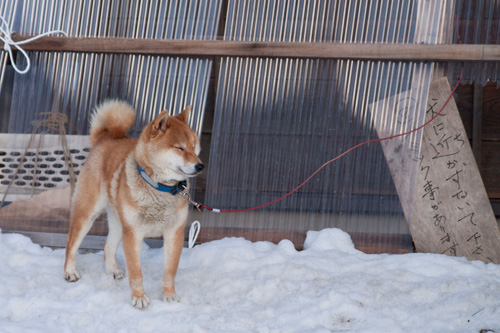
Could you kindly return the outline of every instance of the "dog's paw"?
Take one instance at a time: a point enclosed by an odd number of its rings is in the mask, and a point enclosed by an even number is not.
[[[112,274],[114,279],[116,280],[120,280],[124,278],[125,274],[125,272],[124,271],[120,269],[117,269],[107,274]]]
[[[70,282],[75,282],[79,280],[80,279],[80,275],[77,270],[72,270],[70,271],[65,271],[65,279]]]
[[[144,309],[148,307],[150,303],[150,301],[149,297],[145,294],[142,296],[132,296],[132,300],[131,302],[133,306],[139,309]]]
[[[123,278],[125,276],[125,272],[121,269],[115,264],[113,265],[108,265],[106,262],[106,274],[111,275],[112,275],[115,280],[119,280]]]
[[[174,293],[172,294],[163,294],[163,301],[170,302],[179,302],[182,300]]]

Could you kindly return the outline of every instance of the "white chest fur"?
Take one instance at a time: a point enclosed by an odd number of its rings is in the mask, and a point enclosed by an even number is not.
[[[129,207],[126,214],[135,228],[141,230],[146,237],[154,237],[161,236],[165,230],[179,227],[186,222],[188,211],[187,205],[185,203],[185,198],[180,194],[173,195],[167,192],[162,192],[152,187],[141,178],[137,171],[137,167],[135,162],[129,158],[126,163],[126,175],[132,198],[137,206],[133,209]]]

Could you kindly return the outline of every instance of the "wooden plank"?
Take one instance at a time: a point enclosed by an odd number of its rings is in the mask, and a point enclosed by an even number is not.
[[[26,51],[47,51],[97,53],[115,53],[203,57],[218,56],[267,57],[307,58],[344,59],[379,60],[423,60],[446,61],[500,61],[500,45],[450,44],[429,45],[425,44],[400,44],[326,43],[258,42],[207,40],[171,40],[81,37],[60,37],[48,36],[22,46]],[[13,40],[21,41],[31,36],[13,34]],[[1,48],[4,43],[0,43]]]
[[[419,152],[419,145],[421,141],[422,131],[416,131],[409,135],[397,137],[390,140],[386,140],[379,142],[382,148],[407,222],[411,224],[411,219],[413,215],[413,201],[414,191],[416,184],[416,178],[410,175],[417,175]],[[415,102],[419,88],[417,84],[409,90],[401,93],[373,103],[370,106],[370,112],[374,114],[374,123],[373,125],[377,132],[379,138],[383,138],[390,137],[397,133],[407,133],[414,129],[423,123],[424,114],[417,111]]]
[[[500,232],[495,218],[455,103],[453,98],[445,108],[442,114],[424,129],[414,202],[415,206],[410,228],[416,248],[419,252],[441,253],[456,256],[464,256],[472,260],[500,263]],[[430,119],[443,105],[451,92],[447,78],[431,83],[426,119]]]
[[[46,232],[20,231],[6,231],[2,230],[2,232],[9,233],[17,233],[29,237],[33,242],[42,246],[46,246],[54,248],[65,248],[66,244],[67,234]],[[79,248],[80,252],[87,252],[100,251],[104,249],[105,242],[107,237],[105,236],[86,235]],[[159,248],[163,247],[163,239],[156,239],[148,238],[143,240],[150,248]],[[187,248],[187,241],[183,244]]]
[[[457,88],[455,92],[455,101],[459,110],[461,118],[467,134],[468,138],[472,138],[472,133],[473,111],[473,104],[474,88],[473,84],[460,84]]]
[[[482,132],[482,140],[489,140],[498,142],[500,139],[500,90],[497,86],[497,82],[489,82],[483,89],[483,98],[482,111],[483,115]]]
[[[67,233],[69,229],[69,217],[63,220],[55,219],[37,219],[36,217],[10,218],[0,217],[0,228],[2,231],[23,232],[36,232],[59,233]],[[105,217],[103,216],[97,218],[88,234],[91,235],[103,236],[107,235],[108,231],[107,221]]]
[[[500,154],[500,141],[482,141],[482,166],[481,173],[488,195],[490,199],[500,199]],[[496,215],[500,216],[500,212]]]
[[[500,165],[500,114],[498,111],[500,103],[500,89],[497,89],[496,82],[491,82],[482,88],[483,99],[480,107],[482,115],[481,130],[481,162],[480,171],[489,199],[500,199],[500,168],[497,167]],[[474,91],[475,87],[472,83],[458,86],[455,97],[458,108],[468,136],[474,145],[473,134],[473,123],[478,123],[478,120],[473,119],[476,115],[474,109]],[[477,107],[481,103],[476,102]],[[497,211],[496,216],[500,215]]]
[[[353,233],[351,235],[355,248],[366,253],[383,253],[400,254],[409,253],[408,248],[408,244],[411,240],[410,236],[397,234],[390,235],[384,234],[375,234]],[[1,230],[5,233],[18,233],[27,236],[34,242],[42,246],[47,246],[55,248],[62,248],[66,247],[67,234],[60,233],[25,231],[11,231]],[[233,228],[202,228],[203,232],[204,242],[212,241],[226,237],[242,237],[249,234],[242,229],[234,234]],[[79,249],[85,251],[92,250],[102,251],[106,240],[106,236],[86,235]],[[148,238],[143,241],[151,248],[161,248],[163,245],[163,240],[158,238]],[[293,243],[297,250],[302,250],[304,241],[306,236],[306,232],[302,231],[295,240],[302,243]],[[263,230],[251,233],[255,235],[266,234]],[[218,238],[209,239],[207,235],[218,235]],[[187,236],[184,243],[184,247],[188,246]],[[278,243],[282,238],[274,239],[274,243]],[[261,241],[264,239],[249,239],[252,241]],[[184,234],[188,236],[188,228]],[[279,232],[274,232],[275,235],[279,235]],[[285,230],[282,234],[287,233]]]
[[[284,239],[290,240],[294,245],[297,250],[302,250],[307,231],[303,230],[275,230],[265,229],[214,227],[202,227],[199,236],[198,241],[202,243],[224,238],[225,237],[241,237],[253,242],[260,241],[269,241],[277,244]],[[379,234],[357,233],[349,233],[352,239],[356,249],[368,253],[384,253],[401,254],[409,252],[409,246],[411,239],[409,235],[399,234]]]
[[[479,83],[474,83],[473,109],[473,119],[472,123],[473,129],[472,143],[473,147],[473,153],[479,170],[481,170],[481,152],[482,130],[482,119],[483,97],[483,88]]]
[[[478,101],[476,102],[478,107],[482,110],[481,139],[483,141],[500,141],[500,112],[498,112],[500,105],[500,90],[497,86],[497,82],[488,82],[482,89],[482,105],[479,105]],[[472,130],[474,113],[474,96],[475,84],[465,84],[459,86],[456,91],[455,97],[457,106],[458,106],[462,120],[469,138],[473,139],[473,128]]]
[[[306,236],[306,231],[298,230],[281,230],[261,229],[251,228],[233,227],[229,228],[223,227],[222,228],[216,227],[202,227],[199,236],[198,241],[202,243],[224,238],[227,237],[241,237],[253,242],[260,241],[267,241],[277,243],[284,239],[288,239],[294,244],[297,249],[302,249]]]

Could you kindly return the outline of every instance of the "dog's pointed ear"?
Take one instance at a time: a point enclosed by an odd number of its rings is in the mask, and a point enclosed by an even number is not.
[[[163,110],[155,119],[151,124],[151,135],[152,137],[156,137],[160,132],[165,132],[169,126],[169,122],[168,119],[169,117],[168,110]]]
[[[193,106],[189,105],[179,114],[175,116],[175,117],[183,122],[187,123],[188,116],[190,111],[193,108],[191,107]]]

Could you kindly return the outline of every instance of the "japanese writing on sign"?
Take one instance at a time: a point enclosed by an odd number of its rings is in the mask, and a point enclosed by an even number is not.
[[[464,256],[470,259],[500,263],[500,233],[487,195],[457,108],[452,98],[446,107],[438,114],[451,92],[447,79],[442,79],[431,84],[426,112],[426,121],[435,118],[424,130],[419,158],[418,174],[414,201],[415,205],[414,216],[410,227],[417,251],[440,253],[454,256]]]

